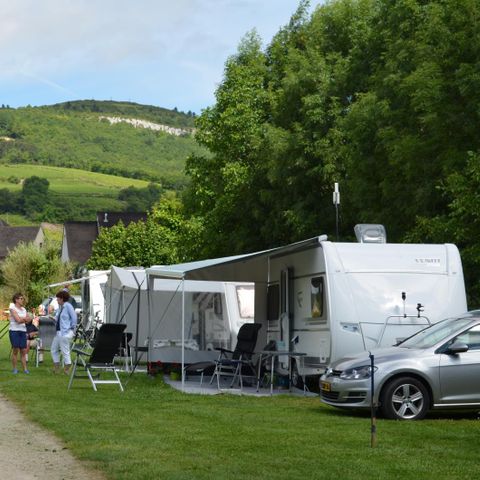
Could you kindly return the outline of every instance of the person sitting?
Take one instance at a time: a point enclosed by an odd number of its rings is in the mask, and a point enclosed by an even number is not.
[[[39,334],[39,320],[37,316],[34,316],[32,323],[26,324],[27,338],[27,345],[25,353],[25,359],[28,363],[28,359],[30,348],[36,347],[37,343],[37,338]]]

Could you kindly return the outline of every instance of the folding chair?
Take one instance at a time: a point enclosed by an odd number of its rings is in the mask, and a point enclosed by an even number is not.
[[[77,368],[79,361],[85,370],[94,390],[97,391],[96,384],[118,384],[121,391],[124,391],[122,384],[118,375],[114,360],[122,343],[124,336],[125,324],[103,324],[98,331],[92,351],[87,351],[74,347],[72,350],[76,355],[69,381],[68,388],[70,390]],[[115,379],[106,380],[100,379],[100,374],[106,372],[110,372],[114,375]]]
[[[56,323],[54,318],[49,316],[40,316],[39,319],[39,330],[37,340],[37,346],[35,352],[35,359],[36,365],[38,368],[40,360],[43,356],[44,352],[49,351],[51,347],[52,342],[56,335]]]
[[[124,332],[119,350],[117,353],[118,358],[122,359],[124,366],[122,369],[127,372],[133,371],[133,361],[131,348],[129,344],[133,337],[133,334],[130,332]]]
[[[220,352],[220,356],[215,362],[215,368],[210,384],[216,376],[218,389],[220,389],[220,378],[226,376],[233,376],[230,388],[234,385],[237,379],[242,390],[243,386],[243,377],[246,375],[256,378],[256,373],[255,366],[252,362],[252,357],[256,345],[258,334],[261,324],[249,323],[243,324],[239,330],[237,337],[237,343],[235,349],[232,351],[224,349],[218,349]]]
[[[251,367],[251,356],[255,347],[259,329],[261,328],[261,324],[248,323],[241,326],[237,335],[237,343],[234,351],[221,348],[214,349],[220,352],[218,358],[213,361],[206,361],[198,362],[185,366],[184,371],[186,379],[190,375],[200,375],[200,386],[202,385],[204,376],[211,375],[210,383],[211,385],[217,376],[217,384],[219,389],[220,376],[233,376],[232,387],[242,369],[238,368],[237,376],[233,374],[242,361],[250,371]],[[226,363],[230,363],[229,367]]]

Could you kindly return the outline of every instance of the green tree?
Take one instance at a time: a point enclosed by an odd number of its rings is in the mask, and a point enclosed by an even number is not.
[[[57,244],[47,242],[44,247],[40,248],[32,243],[21,243],[13,250],[8,255],[2,265],[1,269],[3,284],[0,290],[0,295],[4,303],[16,292],[22,292],[26,297],[29,306],[34,307],[40,304],[45,294],[45,286],[51,283],[65,280],[71,276],[71,265],[63,263],[59,257]]]
[[[131,186],[121,190],[119,193],[118,199],[127,203],[125,210],[132,212],[145,212],[151,209],[155,203],[159,200],[162,194],[163,190],[161,186],[151,182],[146,188],[136,188]]]
[[[414,242],[454,243],[459,247],[461,251],[470,309],[480,307],[480,240],[480,178],[480,151],[470,152],[466,168],[461,172],[457,172],[450,174],[439,190],[448,205],[447,211],[433,217],[418,217],[416,228],[409,233],[407,240]]]
[[[49,204],[48,196],[49,182],[46,178],[41,178],[37,176],[33,176],[28,178],[23,182],[21,198],[23,205],[24,214],[33,219],[41,215]]]
[[[181,203],[173,193],[163,197],[148,216],[147,220],[131,223],[126,227],[121,223],[110,228],[102,229],[93,246],[92,253],[87,265],[90,269],[108,269],[113,265],[122,267],[133,266],[140,266],[147,267],[155,265],[176,263],[182,261],[190,260],[191,251],[194,250],[195,239],[199,230],[194,221],[184,221],[183,208]]]
[[[191,182],[185,201],[189,213],[194,213],[202,227],[202,236],[198,238],[199,256],[219,255],[240,251],[255,242],[260,222],[265,218],[260,192],[265,182],[265,162],[257,162],[258,151],[262,141],[264,123],[266,119],[268,94],[264,88],[266,68],[264,55],[261,50],[260,40],[255,32],[248,33],[240,44],[237,54],[227,60],[224,80],[216,92],[216,106],[205,109],[197,120],[196,140],[209,149],[213,156],[191,156],[187,163],[187,169]]]

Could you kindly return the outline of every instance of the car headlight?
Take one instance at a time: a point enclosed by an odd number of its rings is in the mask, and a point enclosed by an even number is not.
[[[344,380],[353,380],[366,379],[371,377],[371,365],[365,365],[363,366],[357,367],[344,370],[340,375],[340,378]],[[374,373],[377,369],[377,367],[374,367]]]

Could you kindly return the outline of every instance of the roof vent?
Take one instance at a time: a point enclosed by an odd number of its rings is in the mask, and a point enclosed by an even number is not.
[[[363,243],[386,243],[386,231],[383,225],[379,224],[357,224],[354,228],[355,234],[358,242]]]

